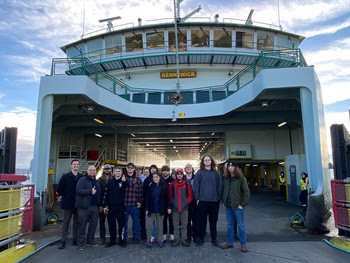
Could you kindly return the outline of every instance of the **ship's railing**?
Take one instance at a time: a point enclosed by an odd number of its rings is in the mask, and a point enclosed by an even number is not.
[[[163,18],[159,19],[146,20],[144,24],[136,25],[132,22],[127,23],[118,25],[116,24],[113,25],[112,31],[117,31],[122,29],[133,28],[138,28],[144,26],[163,24],[167,24],[174,23],[174,18]],[[217,21],[213,18],[209,17],[189,17],[186,22],[196,23],[201,23],[205,22],[210,23],[219,23],[236,24],[245,25],[247,21],[243,19],[225,18]],[[81,34],[81,39],[85,39],[94,36],[109,32],[110,29],[107,27],[105,28],[86,33]],[[253,26],[265,27],[278,30],[282,30],[281,26],[255,21],[251,21]]]
[[[271,68],[294,67],[303,67],[307,65],[300,49],[287,49],[289,50],[271,51],[264,51],[259,54],[254,61],[239,72],[226,82],[222,84],[195,88],[191,89],[181,89],[182,104],[190,104],[216,101],[221,100],[231,95],[251,82],[262,69]],[[104,71],[94,64],[87,58],[82,58],[78,59],[53,59],[52,66],[51,75],[58,75],[56,72],[58,66],[66,65],[66,74],[71,75],[87,75],[99,86],[125,99],[135,103],[158,104],[171,104],[171,96],[179,92],[175,89],[152,89],[136,87],[132,87],[115,77]],[[74,71],[70,70],[73,65]],[[123,90],[122,94],[119,90]]]

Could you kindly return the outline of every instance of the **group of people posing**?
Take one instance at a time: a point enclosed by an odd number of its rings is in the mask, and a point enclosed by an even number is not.
[[[160,173],[157,166],[153,165],[143,170],[132,163],[127,163],[125,175],[122,168],[117,166],[113,168],[108,164],[103,166],[103,175],[96,180],[96,169],[93,165],[89,167],[86,176],[79,173],[79,161],[74,159],[71,163],[71,172],[63,175],[57,187],[57,192],[62,196],[61,207],[64,211],[64,215],[61,234],[61,242],[59,249],[65,249],[70,221],[73,217],[73,245],[77,245],[79,250],[84,250],[84,245],[93,247],[104,244],[107,248],[117,244],[117,221],[118,223],[118,245],[126,248],[128,235],[128,220],[130,215],[132,219],[132,243],[145,243],[148,249],[155,244],[161,248],[164,242],[170,241],[172,248],[180,245],[189,247],[193,241],[198,248],[203,245],[206,232],[208,217],[212,245],[224,249],[232,248],[235,234],[235,225],[237,225],[240,244],[242,252],[247,252],[244,219],[244,207],[248,204],[250,195],[248,184],[241,170],[234,161],[229,161],[225,164],[223,177],[217,172],[215,161],[208,155],[201,158],[200,167],[196,174],[191,164],[186,165],[185,170],[178,168],[172,177],[169,166],[163,166]],[[217,225],[220,202],[225,207],[227,222],[227,234],[226,243],[220,245],[217,239]],[[100,226],[100,239],[98,243],[93,242],[98,222]],[[107,217],[110,239],[106,244],[106,230],[105,223]],[[162,225],[163,237],[159,234]],[[86,233],[87,223],[89,225]]]

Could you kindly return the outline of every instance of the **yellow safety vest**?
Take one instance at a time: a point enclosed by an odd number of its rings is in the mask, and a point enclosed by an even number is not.
[[[305,182],[301,177],[300,181],[301,185],[301,189],[302,191],[305,190],[309,189],[309,184],[308,183],[309,179],[307,177]]]
[[[285,183],[286,179],[285,176],[283,179],[280,175],[279,177],[279,180],[281,185],[285,185],[286,181]]]

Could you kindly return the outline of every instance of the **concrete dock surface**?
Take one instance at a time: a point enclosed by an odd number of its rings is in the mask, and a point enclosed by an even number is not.
[[[145,244],[134,244],[130,241],[125,249],[117,245],[107,248],[103,246],[95,247],[85,247],[85,251],[78,251],[76,246],[71,246],[71,236],[64,250],[58,250],[59,242],[54,242],[60,239],[60,224],[53,226],[45,226],[39,231],[35,231],[26,237],[27,241],[35,241],[41,250],[21,262],[48,262],[52,263],[71,262],[175,262],[198,262],[202,263],[209,262],[326,262],[350,262],[350,254],[329,246],[323,239],[328,240],[337,235],[337,231],[334,227],[334,220],[330,219],[327,227],[331,230],[329,234],[325,235],[308,234],[305,228],[293,229],[290,225],[290,220],[295,212],[301,213],[303,209],[283,201],[278,192],[252,192],[250,201],[245,210],[245,219],[248,253],[243,253],[240,249],[239,240],[235,240],[234,247],[226,250],[212,246],[208,227],[204,245],[198,248],[192,243],[190,248],[180,246],[173,248],[169,243],[165,243],[163,248],[159,248],[155,243],[152,248],[146,248]],[[226,230],[227,224],[225,210],[221,206],[218,223],[218,240],[222,245],[226,240]],[[129,218],[129,235],[132,234],[131,226]],[[99,234],[97,228],[95,241],[98,241]]]

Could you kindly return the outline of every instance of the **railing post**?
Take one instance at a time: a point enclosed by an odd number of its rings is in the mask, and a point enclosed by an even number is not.
[[[237,90],[241,89],[240,88],[240,77],[241,76],[237,75]]]
[[[253,79],[255,79],[256,75],[256,64],[254,61],[253,66]]]
[[[209,100],[211,103],[213,98],[212,93],[212,88],[210,88],[209,91]]]
[[[113,81],[113,93],[116,94],[116,83],[117,82]]]

